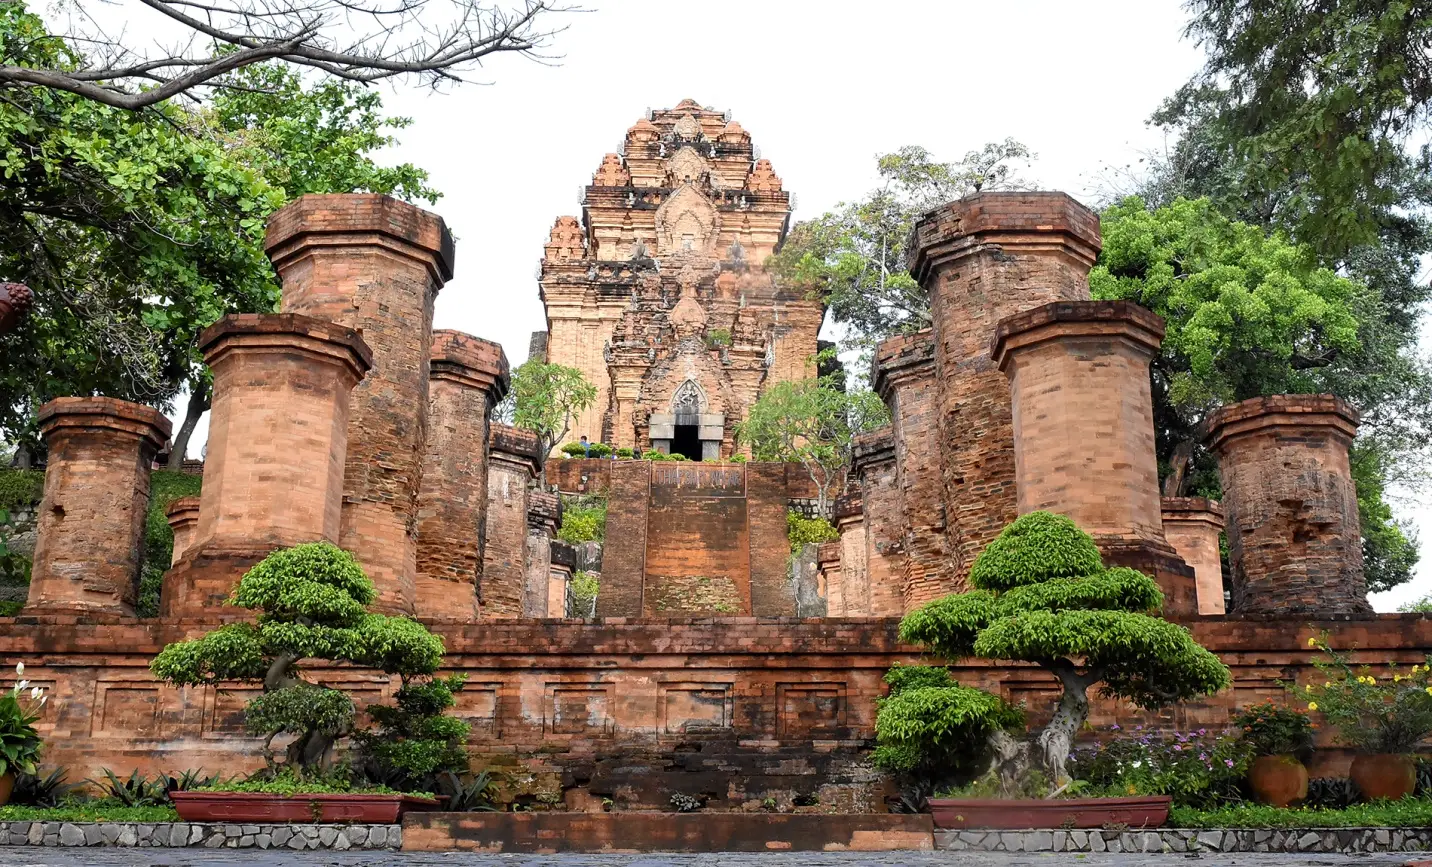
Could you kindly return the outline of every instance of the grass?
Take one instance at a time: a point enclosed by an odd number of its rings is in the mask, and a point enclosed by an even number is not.
[[[1325,828],[1352,827],[1432,827],[1432,799],[1408,798],[1398,801],[1386,801],[1358,804],[1342,809],[1310,808],[1279,808],[1257,805],[1238,805],[1206,810],[1174,806],[1170,812],[1169,826],[1192,828]]]
[[[0,807],[0,821],[41,821],[157,823],[178,821],[178,813],[170,806],[131,807],[116,801],[107,799],[73,803],[51,808],[11,805]]]

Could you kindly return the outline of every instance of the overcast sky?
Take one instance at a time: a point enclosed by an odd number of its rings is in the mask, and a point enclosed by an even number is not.
[[[458,238],[456,276],[438,296],[435,325],[501,341],[513,366],[525,359],[530,333],[545,327],[535,277],[542,245],[556,215],[579,213],[578,194],[607,152],[618,151],[626,129],[649,107],[669,107],[688,97],[712,108],[731,110],[797,198],[796,219],[810,218],[875,186],[874,157],[907,144],[923,145],[941,159],[954,159],[986,142],[1014,136],[1039,154],[1030,174],[1045,187],[1087,198],[1102,168],[1127,163],[1163,141],[1144,121],[1160,102],[1201,66],[1201,51],[1181,36],[1186,14],[1175,0],[1127,2],[822,2],[818,0],[591,0],[592,12],[566,16],[567,31],[555,37],[553,51],[564,56],[552,67],[500,55],[487,65],[488,86],[464,86],[443,95],[399,87],[384,93],[388,111],[415,119],[392,157],[426,168],[444,197],[435,207]],[[1417,582],[1374,601],[1382,610],[1432,591],[1432,564],[1424,562]],[[1432,538],[1432,512],[1403,507],[1426,525],[1422,538]]]

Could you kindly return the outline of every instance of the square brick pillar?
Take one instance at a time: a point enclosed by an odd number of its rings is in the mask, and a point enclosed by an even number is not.
[[[865,613],[867,608],[868,588],[866,533],[863,502],[859,491],[839,495],[833,506],[833,523],[840,536],[840,564],[839,581],[831,584],[828,596],[828,615],[833,616],[853,616]]]
[[[852,599],[846,599],[846,612],[853,615],[898,616],[905,614],[902,590],[905,562],[903,524],[893,431],[887,426],[856,437],[852,462],[852,475],[859,483],[864,512],[866,572],[865,598],[852,605]]]
[[[521,614],[526,617],[547,617],[552,566],[551,556],[552,544],[561,519],[561,503],[559,495],[543,491],[532,491],[529,496],[527,523],[525,571]]]
[[[500,345],[456,331],[435,330],[431,347],[427,444],[418,505],[417,568],[415,607],[418,616],[431,619],[470,620],[478,615],[477,589],[483,558],[481,542],[487,502],[489,417],[492,409],[507,392],[510,377],[507,359]]]
[[[1089,299],[1087,277],[1101,246],[1098,215],[1061,192],[994,192],[974,195],[930,211],[916,223],[910,248],[910,272],[929,295],[936,346],[937,406],[944,460],[941,470],[950,554],[956,578],[963,581],[973,560],[998,533],[1017,516],[1013,437],[1008,384],[988,354],[997,322],[1009,316],[1053,301]]]
[[[649,509],[651,494],[651,462],[643,460],[615,461],[611,466],[606,527],[606,542],[602,555],[602,577],[596,603],[596,617],[638,617],[642,615],[646,564],[646,551]]]
[[[26,612],[67,611],[133,616],[143,549],[143,536],[150,496],[150,473],[155,457],[168,440],[172,426],[162,413],[150,407],[106,397],[61,397],[44,404],[38,412],[38,424],[49,453],[43,493],[37,516],[37,535]]]
[[[542,616],[552,618],[566,618],[568,586],[574,573],[577,560],[576,548],[568,543],[553,539],[550,544],[550,568],[547,592],[546,611]]]
[[[489,438],[487,504],[484,525],[483,562],[479,583],[479,611],[482,617],[522,617],[526,572],[528,517],[532,483],[538,476],[542,458],[539,439],[534,432],[501,424],[491,424]]]
[[[1126,301],[1054,302],[1001,320],[989,349],[993,362],[1008,376],[1011,399],[1017,506],[1019,514],[1042,510],[1066,515],[1095,538],[1107,562],[1138,568],[1156,577],[1165,593],[1165,614],[1190,614],[1197,610],[1194,574],[1170,546],[1163,534],[1149,368],[1165,334],[1163,320],[1148,310]]]
[[[1225,613],[1225,604],[1219,538],[1224,527],[1224,514],[1219,502],[1200,497],[1163,497],[1162,502],[1162,517],[1165,537],[1181,558],[1194,569],[1195,576],[1198,613],[1202,615],[1221,615]]]
[[[943,452],[938,423],[938,389],[935,374],[935,343],[929,330],[914,334],[897,336],[879,343],[873,365],[874,388],[891,412],[896,460],[896,476],[901,503],[904,558],[901,591],[906,612],[964,587],[957,579],[949,551],[941,471]]]
[[[201,333],[199,346],[213,374],[213,395],[198,519],[188,546],[164,578],[160,613],[167,617],[191,617],[223,612],[223,603],[244,571],[274,550],[307,542],[338,541],[352,391],[370,368],[371,354],[355,330],[312,317],[289,314],[241,314],[227,316]]]
[[[1289,616],[1369,616],[1373,612],[1366,598],[1357,497],[1350,470],[1348,450],[1358,427],[1359,416],[1347,403],[1331,395],[1279,395],[1256,398],[1220,408],[1208,416],[1208,442],[1218,456],[1232,572],[1232,613]]]
[[[374,609],[386,613],[412,614],[415,600],[417,503],[425,451],[433,306],[437,292],[452,275],[454,249],[451,236],[440,217],[390,197],[366,194],[304,196],[271,216],[264,245],[282,281],[282,312],[315,316],[358,330],[373,351],[373,370],[353,393],[339,545],[354,553],[378,590]]]
[[[166,518],[173,537],[171,565],[177,563],[184,553],[192,544],[197,525],[200,506],[200,496],[185,496],[171,501],[166,511]]]

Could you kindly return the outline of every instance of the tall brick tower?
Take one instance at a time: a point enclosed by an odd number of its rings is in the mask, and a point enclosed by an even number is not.
[[[541,265],[540,285],[548,322],[546,360],[581,369],[598,390],[597,402],[577,419],[571,435],[639,449],[654,448],[708,461],[733,455],[732,428],[769,383],[811,377],[823,310],[820,302],[776,284],[762,267],[787,232],[793,201],[767,159],[759,159],[749,134],[727,115],[685,99],[674,108],[652,112],[627,130],[622,154],[607,153],[583,194],[581,218],[566,215],[556,220]]]

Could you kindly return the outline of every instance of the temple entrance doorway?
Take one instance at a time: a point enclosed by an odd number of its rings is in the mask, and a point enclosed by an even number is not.
[[[695,423],[683,424],[678,416],[678,422],[674,427],[674,435],[671,445],[671,453],[680,454],[691,460],[703,460],[703,451],[699,425]]]

